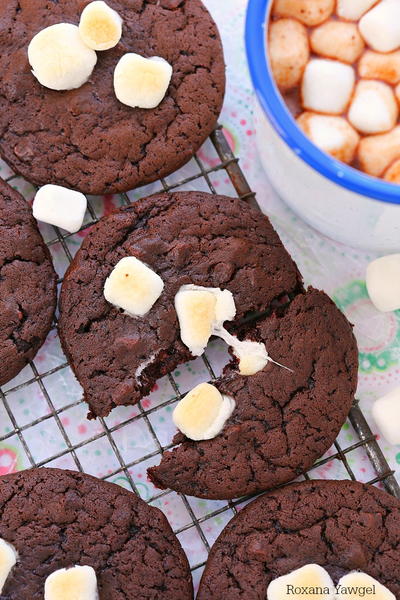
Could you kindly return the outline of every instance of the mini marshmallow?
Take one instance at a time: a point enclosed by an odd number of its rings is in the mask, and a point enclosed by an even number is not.
[[[396,445],[400,444],[400,387],[397,387],[387,394],[375,401],[372,410],[373,417],[384,438],[392,445]]]
[[[272,71],[277,85],[283,90],[288,90],[300,84],[303,73],[309,58],[309,42],[306,28],[300,23],[293,19],[281,19],[271,23],[269,30],[269,55]]]
[[[380,52],[390,52],[400,47],[400,4],[399,0],[382,0],[361,18],[359,25],[360,32],[369,46]]]
[[[286,17],[294,18],[301,22],[307,26],[313,26],[318,25],[326,20],[333,12],[335,4],[335,0],[275,0],[272,12],[273,16]]]
[[[35,35],[28,47],[28,57],[33,74],[42,85],[53,90],[70,90],[80,87],[89,80],[97,61],[96,52],[87,46],[82,40],[77,26],[69,23],[61,23],[45,28]]]
[[[350,100],[354,88],[355,78],[354,69],[349,65],[336,61],[325,59],[313,59],[307,65],[304,73],[302,85],[302,96],[303,106],[308,109],[313,111],[331,114],[340,114],[344,112]]]
[[[337,593],[336,598],[342,600],[359,600],[364,597],[373,600],[396,600],[396,596],[378,581],[372,577],[362,572],[352,572],[342,577],[339,581],[337,587]],[[374,589],[374,593],[366,595],[361,590]]]
[[[369,174],[377,177],[381,176],[394,160],[400,157],[400,125],[388,133],[379,135],[369,136],[361,139],[358,149],[358,158],[362,170]]]
[[[365,134],[373,134],[386,132],[390,130],[395,126],[399,112],[399,107],[393,92],[392,88],[383,82],[362,80],[357,84],[354,96],[349,109],[348,118],[351,124],[359,131]]]
[[[0,595],[2,591],[4,586],[4,585],[17,561],[18,557],[17,552],[13,546],[4,540],[5,539],[0,538]]]
[[[68,189],[64,187],[51,184],[47,184],[39,189],[36,194],[33,203],[33,216],[38,220],[61,228],[71,233],[76,233],[82,226],[87,206],[87,199],[82,193]]]
[[[337,13],[340,18],[350,21],[358,21],[362,16],[365,13],[376,4],[379,0],[337,0]]]
[[[312,598],[328,600],[335,598],[335,587],[331,578],[327,571],[317,564],[309,564],[286,575],[277,578],[270,583],[267,589],[267,600],[282,600],[291,596],[287,591],[289,586],[293,586],[293,588],[301,590],[303,588],[310,589],[321,588],[325,592],[321,594],[313,594]],[[298,600],[309,598],[309,594],[300,591],[292,596]]]
[[[314,53],[324,57],[334,59],[351,64],[357,61],[364,49],[364,42],[360,34],[356,25],[352,23],[337,21],[328,21],[312,31],[310,38],[311,47]]]
[[[227,396],[223,396],[215,386],[207,383],[202,383],[190,391],[178,404],[174,410],[173,415],[173,420],[178,429],[187,437],[195,441],[212,439],[216,437],[222,430],[226,422],[230,417],[235,407],[235,403],[233,399]]]
[[[369,296],[372,302],[379,311],[384,312],[388,312],[400,309],[400,254],[391,254],[377,259],[370,263],[367,268],[366,277],[366,283]]]
[[[88,47],[98,51],[102,51],[107,50],[116,46],[120,40],[122,35],[122,20],[118,13],[110,7],[102,0],[95,0],[87,5],[82,12],[79,25],[79,32],[83,41]]]
[[[114,71],[114,88],[117,99],[122,103],[133,108],[154,109],[161,103],[165,96],[171,80],[173,71],[172,67],[165,59],[158,57],[146,58],[134,53],[128,53],[121,57]]]
[[[233,348],[235,356],[239,359],[239,373],[244,376],[252,376],[264,369],[265,366],[270,362],[270,358],[264,344],[252,341],[244,341],[235,344]]]
[[[104,286],[104,295],[106,300],[117,307],[122,309],[131,316],[136,317],[142,317],[149,312],[152,307],[161,295],[164,287],[162,278],[136,257],[131,256],[122,258],[116,265],[107,279]]]
[[[385,171],[384,176],[383,175],[384,179],[385,180],[391,183],[400,184],[400,159],[394,161],[390,167]]]
[[[194,356],[202,356],[210,338],[213,334],[217,335],[224,322],[232,320],[236,314],[236,309],[232,293],[227,290],[221,290],[218,288],[208,288],[192,285],[183,285],[175,296],[175,306],[180,326],[181,338],[183,342]]]
[[[360,137],[347,120],[342,117],[336,116],[321,115],[310,112],[304,112],[297,120],[298,124],[311,141],[322,150],[337,159],[345,163],[349,164],[353,161]]]
[[[58,570],[49,575],[45,581],[44,600],[98,600],[99,596],[98,593],[96,573],[92,567],[88,566],[75,566],[69,569],[63,568]]]
[[[372,51],[366,51],[359,61],[358,70],[360,77],[368,79],[377,79],[385,81],[390,84],[397,84],[400,80],[400,51],[385,54]]]

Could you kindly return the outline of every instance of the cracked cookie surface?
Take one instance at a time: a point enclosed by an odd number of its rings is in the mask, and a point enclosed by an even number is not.
[[[120,192],[154,181],[175,171],[189,160],[214,128],[222,105],[225,87],[225,71],[222,47],[216,25],[200,0],[108,0],[108,4],[119,13],[123,20],[123,37],[115,48],[98,54],[98,62],[89,81],[79,89],[59,92],[42,87],[32,74],[27,55],[28,43],[42,28],[61,22],[78,24],[81,12],[90,0],[7,0],[2,7],[0,26],[0,154],[13,168],[35,184],[53,183],[92,194]],[[154,110],[133,109],[120,103],[115,96],[113,85],[114,69],[122,55],[129,52],[137,53],[146,57],[159,56],[167,60],[173,67],[172,81],[166,96],[160,105]]]
[[[22,196],[0,179],[0,385],[3,385],[18,374],[28,361],[33,358],[44,341],[51,326],[56,303],[56,277],[49,252],[40,234],[30,208]]]
[[[191,576],[186,556],[162,512],[148,505],[134,494],[118,486],[80,473],[55,469],[35,469],[2,477],[0,484],[0,536],[15,547],[18,553],[18,561],[7,581],[1,595],[1,600],[42,600],[45,580],[54,571],[76,565],[89,565],[96,571],[100,600],[135,600],[139,598],[156,600],[161,597],[167,600],[191,600],[193,596]]]
[[[315,563],[327,569],[336,584],[343,575],[354,570],[360,570],[368,574],[390,589],[396,597],[400,597],[400,502],[390,495],[374,487],[351,481],[311,481],[292,485],[264,495],[246,506],[225,528],[213,546],[201,582],[197,600],[220,600],[231,599],[265,600],[269,582],[307,564]]]
[[[105,416],[117,405],[132,405],[149,392],[158,378],[173,370],[177,365],[193,358],[180,339],[179,325],[174,304],[175,295],[182,285],[190,283],[207,287],[218,287],[232,291],[236,303],[238,320],[252,310],[265,311],[280,296],[293,292],[302,286],[300,274],[267,218],[241,200],[197,192],[154,195],[123,208],[102,219],[88,234],[65,276],[60,299],[60,336],[66,353],[77,377],[84,389],[85,399],[89,404],[92,416]],[[154,270],[164,280],[164,290],[157,302],[144,318],[132,318],[105,300],[103,290],[105,281],[117,262],[125,256],[134,256]],[[151,364],[144,369],[139,378],[134,375],[151,358]]]
[[[164,453],[160,466],[149,468],[150,477],[157,487],[173,489],[191,496],[216,499],[231,499],[269,489],[292,480],[312,466],[314,462],[328,450],[336,438],[350,410],[357,384],[358,352],[351,325],[325,293],[310,288],[306,293],[298,295],[280,315],[275,314],[262,319],[248,330],[246,337],[264,343],[271,358],[292,371],[270,362],[260,373],[247,377],[240,376],[234,361],[226,367],[224,373],[214,384],[220,391],[236,400],[236,407],[221,433],[211,440],[194,442],[178,432],[173,441],[179,446]]]

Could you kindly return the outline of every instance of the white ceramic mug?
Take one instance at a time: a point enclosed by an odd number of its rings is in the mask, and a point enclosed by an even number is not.
[[[303,134],[290,113],[275,83],[267,57],[266,40],[266,29],[273,0],[249,0],[246,24],[246,44],[248,61],[257,99],[255,122],[259,154],[266,173],[279,195],[306,222],[324,234],[351,246],[382,252],[400,252],[400,186],[370,176],[338,161],[318,148]]]

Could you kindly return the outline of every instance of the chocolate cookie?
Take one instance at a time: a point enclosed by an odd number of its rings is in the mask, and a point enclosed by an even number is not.
[[[336,584],[343,575],[354,570],[360,570],[370,575],[391,590],[396,597],[400,598],[400,501],[374,487],[350,481],[311,481],[291,485],[258,498],[242,510],[225,528],[212,548],[201,582],[197,600],[233,600],[245,598],[249,600],[265,600],[269,582],[307,564],[318,564],[327,570]]]
[[[228,289],[233,293],[237,309],[237,321],[251,311],[266,311],[277,298],[301,289],[301,278],[295,265],[285,250],[267,218],[241,200],[195,192],[184,192],[172,194],[159,194],[125,207],[102,219],[87,236],[65,276],[60,301],[60,335],[64,349],[83,388],[92,416],[105,416],[117,405],[134,404],[149,392],[158,378],[193,357],[180,340],[180,332],[174,302],[175,295],[182,285],[190,283],[202,286]],[[118,261],[125,256],[135,256],[156,272],[164,280],[164,291],[152,309],[142,318],[132,318],[106,301],[103,292],[105,281]]]
[[[188,600],[194,598],[189,566],[183,550],[161,511],[148,505],[134,494],[118,486],[75,472],[52,469],[36,469],[0,478],[0,538],[13,545],[18,553],[17,563],[6,582],[1,596],[2,600],[43,599],[45,579],[54,571],[79,565],[90,565],[96,572],[100,600],[135,600],[139,598],[153,599]]]
[[[56,302],[56,277],[49,252],[39,232],[30,208],[22,196],[0,179],[0,385],[4,384],[17,375],[29,360],[33,358],[45,339],[52,323]]]
[[[325,293],[310,288],[305,294],[298,295],[284,312],[263,318],[245,337],[265,344],[271,358],[292,370],[270,363],[254,376],[244,377],[238,374],[234,360],[215,383],[220,392],[234,399],[236,403],[235,410],[220,434],[211,440],[194,442],[179,433],[174,440],[178,446],[171,451],[165,452],[160,465],[149,469],[150,478],[160,488],[170,488],[192,496],[217,499],[230,499],[272,488],[292,480],[305,471],[332,446],[350,409],[356,388],[358,359],[356,342],[350,324]]]
[[[214,128],[222,105],[225,85],[224,61],[220,38],[215,24],[200,0],[108,0],[108,4],[119,13],[123,20],[123,37],[114,49],[98,53],[98,62],[89,81],[79,89],[59,92],[42,87],[34,77],[27,59],[27,44],[42,28],[61,22],[78,24],[81,12],[90,0],[58,0],[54,2],[39,0],[7,0],[2,7],[0,21],[0,154],[15,170],[37,185],[52,183],[93,194],[120,192],[151,182],[176,170],[188,161]],[[121,56],[131,51],[147,57],[161,56],[173,66],[172,82],[162,103],[154,110],[134,109],[120,103],[116,98],[113,87],[113,72]]]

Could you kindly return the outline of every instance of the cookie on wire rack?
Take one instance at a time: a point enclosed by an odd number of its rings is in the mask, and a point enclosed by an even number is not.
[[[69,577],[61,570],[76,567],[86,567],[79,592],[73,597],[97,597],[83,594],[84,586],[98,588],[98,598],[110,600],[134,600],[138,598],[174,600],[191,600],[193,596],[192,580],[187,559],[167,520],[159,509],[149,506],[134,494],[118,486],[81,473],[56,469],[40,468],[1,477],[0,485],[0,544],[17,553],[16,562],[9,573],[0,594],[3,600],[39,599],[43,597],[47,578],[59,577],[60,583],[73,582],[72,572]]]
[[[23,367],[33,358],[45,339],[50,329],[56,305],[56,285],[57,279],[49,252],[40,234],[30,208],[24,198],[4,181],[0,179],[0,385],[3,385],[16,376]]]
[[[266,600],[268,587],[272,581],[312,564],[324,568],[329,574],[335,586],[345,576],[355,571],[368,575],[387,588],[396,598],[400,598],[400,501],[373,486],[348,481],[312,481],[294,484],[264,495],[250,503],[231,520],[222,532],[211,550],[200,585],[197,600],[218,600],[246,598],[250,600]],[[378,597],[360,588],[360,596],[343,593],[343,597]],[[311,589],[309,597],[316,597],[317,592]],[[285,597],[286,586],[277,597]],[[380,599],[390,595],[379,595]]]
[[[30,40],[43,29],[58,23],[79,24],[82,11],[90,0],[59,0],[47,3],[42,0],[30,0],[21,6],[19,0],[8,0],[2,5],[1,24],[0,45],[0,154],[13,169],[37,185],[53,183],[91,194],[122,192],[152,182],[177,170],[191,158],[215,127],[222,105],[225,89],[225,69],[222,45],[216,25],[200,0],[107,0],[108,5],[123,19],[121,40],[115,47],[97,54],[97,63],[88,81],[76,90],[56,91],[42,86],[32,74],[27,51]],[[114,71],[122,56],[132,53],[145,57],[162,57],[172,66],[173,74],[166,96],[158,106],[152,109],[134,108],[121,103],[116,96],[113,85]]]

